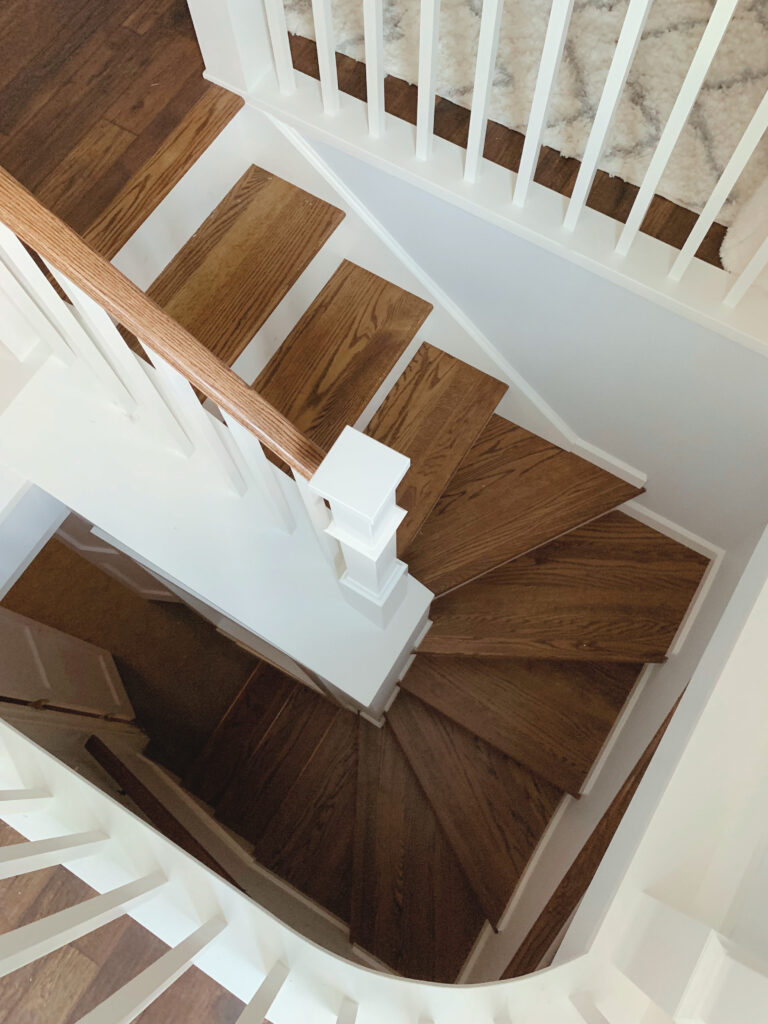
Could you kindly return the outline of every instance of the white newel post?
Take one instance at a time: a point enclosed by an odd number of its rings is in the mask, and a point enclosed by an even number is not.
[[[187,0],[199,45],[201,49],[208,77],[238,92],[248,92],[265,72],[274,67],[273,57],[264,5],[256,0]]]
[[[385,628],[404,596],[407,583],[407,566],[396,557],[396,530],[407,512],[396,505],[396,489],[411,463],[408,458],[347,425],[308,484],[310,490],[330,504],[331,521],[324,531],[337,540],[341,548],[346,567],[340,582],[346,600],[378,625]]]

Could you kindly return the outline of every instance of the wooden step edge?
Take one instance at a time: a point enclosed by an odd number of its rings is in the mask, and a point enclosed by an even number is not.
[[[370,845],[375,842],[374,830],[370,826],[370,816],[374,804],[369,795],[376,790],[384,729],[374,725],[359,717],[358,726],[356,801],[353,837],[352,872],[350,901],[350,943],[366,948],[360,941],[360,921],[365,912],[365,879],[371,862]]]
[[[601,662],[621,664],[665,664],[668,659],[666,653],[646,653],[641,656],[638,652],[619,654],[591,649],[582,653],[578,649],[558,651],[549,648],[541,652],[529,649],[523,651],[505,648],[507,641],[502,638],[495,638],[479,641],[473,638],[464,636],[433,636],[430,630],[416,651],[425,654],[493,658],[525,658],[531,660]],[[475,645],[482,643],[482,648]]]

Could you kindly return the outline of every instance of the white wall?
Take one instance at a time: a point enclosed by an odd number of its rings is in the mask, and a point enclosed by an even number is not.
[[[768,358],[728,340],[432,196],[425,191],[321,143],[312,142],[318,152],[425,271],[442,287],[527,381],[583,439],[649,474],[643,504],[725,549],[754,533],[768,520]]]

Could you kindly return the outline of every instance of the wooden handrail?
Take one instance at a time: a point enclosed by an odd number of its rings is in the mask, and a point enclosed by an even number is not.
[[[268,448],[304,478],[311,479],[324,457],[324,452],[187,331],[41,203],[6,171],[0,167],[0,219],[24,242],[81,289],[189,381],[195,387],[251,432]]]

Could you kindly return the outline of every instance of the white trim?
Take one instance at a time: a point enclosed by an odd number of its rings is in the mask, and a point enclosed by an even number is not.
[[[482,952],[488,939],[495,934],[493,926],[486,919],[483,924],[476,940],[472,947],[468,956],[461,968],[455,980],[455,984],[465,984],[471,973],[479,956]]]

